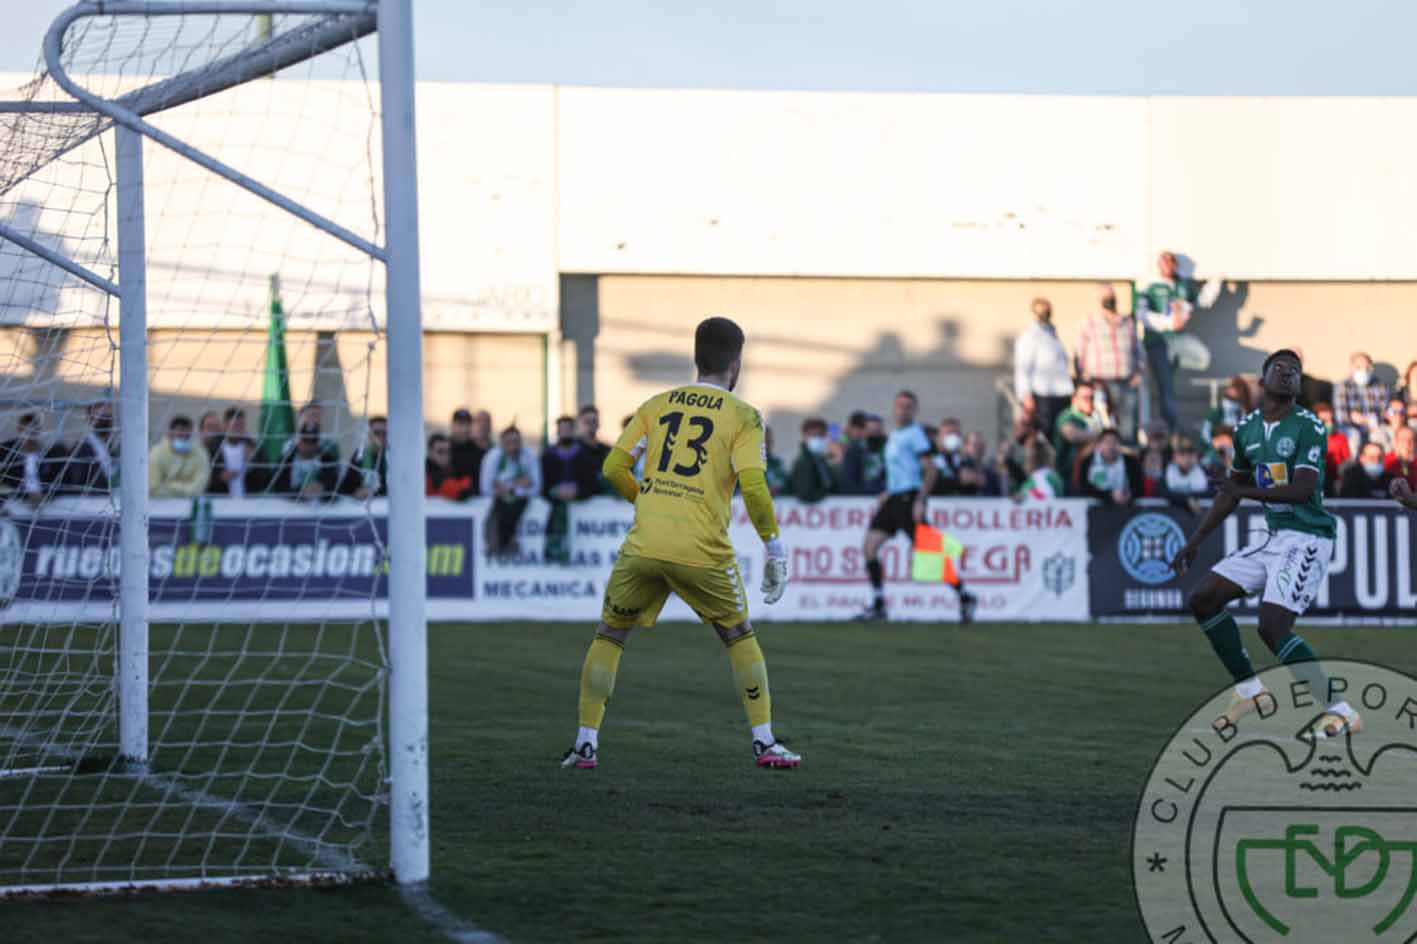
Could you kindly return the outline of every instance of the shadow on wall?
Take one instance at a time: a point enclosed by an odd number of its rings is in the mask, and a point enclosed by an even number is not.
[[[1250,293],[1248,282],[1225,282],[1215,302],[1210,307],[1197,310],[1190,324],[1191,328],[1211,351],[1211,365],[1204,371],[1184,371],[1185,376],[1228,376],[1239,373],[1250,375],[1257,374],[1261,364],[1269,352],[1247,342],[1256,337],[1266,320],[1265,314],[1244,310]]]
[[[889,422],[892,400],[898,391],[909,388],[919,396],[922,422],[931,427],[947,416],[959,417],[967,430],[981,430],[992,439],[998,434],[996,378],[1007,374],[1011,350],[1004,344],[998,364],[968,364],[959,356],[961,325],[955,318],[936,319],[936,338],[927,352],[909,352],[900,334],[891,330],[881,331],[854,351],[781,336],[755,336],[749,349],[742,391],[748,399],[763,408],[775,438],[775,453],[789,459],[797,451],[802,420],[815,416],[843,425],[850,412],[860,410],[880,414]],[[808,407],[776,406],[775,386],[791,382],[793,370],[800,372],[802,348],[823,347],[823,354],[850,354],[851,364],[834,375],[829,395]],[[626,355],[625,364],[636,380],[647,385],[666,388],[692,380],[694,373],[692,358],[679,350],[659,349]],[[776,356],[778,351],[791,351],[792,358]]]

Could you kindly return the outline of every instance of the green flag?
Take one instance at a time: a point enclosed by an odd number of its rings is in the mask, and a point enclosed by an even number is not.
[[[285,340],[285,318],[280,300],[279,276],[271,275],[271,303],[262,397],[259,420],[257,455],[271,469],[279,463],[283,446],[295,433],[295,418],[291,400],[289,371]]]

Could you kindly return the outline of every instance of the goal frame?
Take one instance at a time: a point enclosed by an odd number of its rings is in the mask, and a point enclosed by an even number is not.
[[[57,16],[43,40],[47,73],[75,100],[66,102],[0,102],[0,113],[89,112],[106,116],[115,132],[117,283],[0,222],[0,237],[119,300],[119,521],[120,561],[117,678],[120,755],[141,770],[149,755],[148,401],[147,278],[142,146],[145,138],[219,175],[385,265],[389,453],[388,466],[388,735],[390,872],[399,884],[422,883],[430,877],[426,580],[422,353],[411,0],[261,0],[202,2],[187,0],[123,0],[78,3]],[[145,121],[145,116],[223,91],[364,37],[377,31],[382,147],[384,245],[375,244]],[[221,15],[323,15],[343,17],[298,36],[278,36],[204,67],[202,86],[173,91],[174,80],[162,80],[116,100],[101,99],[83,88],[64,71],[61,55],[65,30],[83,17]],[[0,899],[63,892],[102,894],[150,888],[166,890],[271,884],[326,884],[348,880],[348,870],[335,869],[297,874],[0,886]]]

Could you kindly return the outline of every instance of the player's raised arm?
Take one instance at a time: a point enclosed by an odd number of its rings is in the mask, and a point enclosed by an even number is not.
[[[732,459],[748,516],[764,543],[766,556],[762,589],[765,604],[777,603],[785,591],[787,580],[787,565],[785,548],[780,538],[772,495],[764,474],[766,451],[761,415],[755,414],[751,422],[746,423],[732,446]]]
[[[646,426],[638,410],[604,460],[602,474],[617,493],[633,504],[639,496],[639,488],[633,470],[637,455],[644,447],[646,439]]]

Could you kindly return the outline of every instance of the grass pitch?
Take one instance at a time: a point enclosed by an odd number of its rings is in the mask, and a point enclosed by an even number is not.
[[[602,738],[599,771],[560,771],[553,762],[574,734],[577,680],[589,626],[441,625],[432,629],[433,893],[448,908],[513,941],[1022,941],[1143,940],[1128,879],[1128,842],[1137,794],[1156,754],[1175,728],[1224,678],[1204,639],[1193,626],[1059,625],[791,625],[759,629],[771,676],[776,731],[805,756],[799,771],[767,772],[752,767],[744,721],[721,645],[705,628],[671,624],[631,636]],[[442,940],[407,910],[391,887],[365,885],[347,889],[223,892],[116,900],[0,905],[7,941],[427,941]],[[1410,672],[1417,669],[1409,634],[1395,630],[1307,629],[1305,635],[1323,655],[1373,660]],[[1247,629],[1252,654],[1265,651]]]

